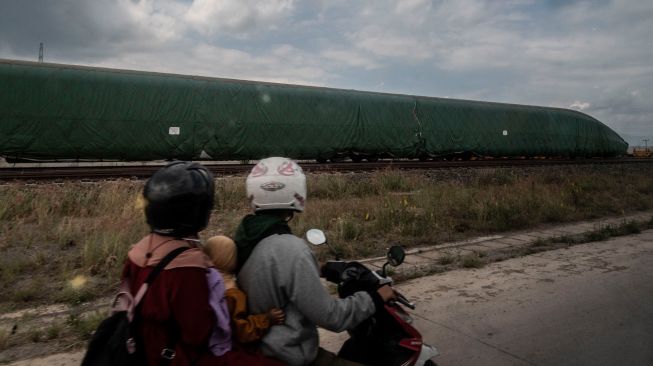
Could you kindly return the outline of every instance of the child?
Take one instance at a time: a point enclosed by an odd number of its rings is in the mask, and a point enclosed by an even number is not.
[[[246,295],[237,286],[234,273],[236,267],[237,251],[236,246],[233,240],[225,236],[214,236],[209,239],[204,246],[204,250],[217,270],[221,273],[224,280],[225,290],[225,296],[232,323],[233,334],[239,343],[247,343],[257,341],[263,336],[270,326],[284,323],[285,315],[281,309],[273,308],[264,314],[248,315],[247,308]]]

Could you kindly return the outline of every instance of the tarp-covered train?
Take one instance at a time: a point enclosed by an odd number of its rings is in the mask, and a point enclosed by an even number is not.
[[[625,153],[627,145],[618,134],[594,118],[576,111],[554,108],[471,101],[224,79],[6,60],[0,60],[0,155],[10,158],[42,159],[131,160],[179,159],[244,160],[276,155],[302,159],[325,159],[339,156],[412,158],[445,156],[458,153],[467,153],[485,156],[617,156]]]

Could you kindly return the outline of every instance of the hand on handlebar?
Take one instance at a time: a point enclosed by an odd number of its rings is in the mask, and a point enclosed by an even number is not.
[[[391,286],[387,285],[384,285],[377,289],[377,293],[380,295],[384,302],[388,302],[388,301],[396,299],[396,295],[394,291]]]

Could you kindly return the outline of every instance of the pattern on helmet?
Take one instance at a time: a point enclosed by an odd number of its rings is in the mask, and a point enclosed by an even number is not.
[[[297,167],[297,165],[292,161],[289,160],[284,162],[277,168],[277,172],[281,175],[286,176],[293,176],[297,174],[296,171],[295,167]]]
[[[253,177],[259,177],[264,175],[268,173],[268,168],[264,163],[260,162],[256,165],[255,165],[250,174]]]
[[[295,199],[299,202],[302,207],[305,206],[305,198],[298,193],[295,193],[294,196]]]
[[[280,182],[273,181],[269,181],[260,185],[261,189],[272,192],[273,191],[275,191],[283,189],[287,186],[286,185]]]

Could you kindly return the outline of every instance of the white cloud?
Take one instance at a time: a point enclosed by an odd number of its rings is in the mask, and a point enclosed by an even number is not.
[[[377,69],[381,65],[371,57],[370,57],[356,50],[352,50],[342,48],[338,49],[326,49],[320,52],[320,56],[333,62],[337,68],[346,67],[344,66],[361,67],[367,70]]]
[[[409,16],[420,14],[428,13],[432,7],[432,2],[429,0],[401,0],[396,2],[395,9],[396,14],[403,14]]]
[[[429,44],[409,35],[395,34],[385,28],[377,26],[370,26],[348,36],[349,40],[358,47],[372,54],[387,57],[400,58],[404,61],[409,62],[431,58],[433,54],[433,50]]]
[[[151,65],[145,70],[191,75],[228,78],[308,85],[324,85],[321,81],[329,77],[329,71],[320,65],[316,56],[288,45],[279,45],[265,55],[252,54],[241,50],[221,47],[206,43],[184,45],[178,48],[171,48],[161,52],[154,61],[148,52],[134,52],[117,56],[99,63],[98,66],[144,70],[140,65],[147,64]]]
[[[253,0],[194,0],[185,15],[185,20],[198,31],[206,35],[211,35],[221,32],[233,33],[233,35],[246,35],[257,31],[276,28],[276,24],[293,14],[294,0],[267,0],[262,2]]]
[[[588,109],[591,105],[590,103],[586,102],[574,101],[570,106],[569,104],[569,108],[574,109],[576,109],[582,111]]]

